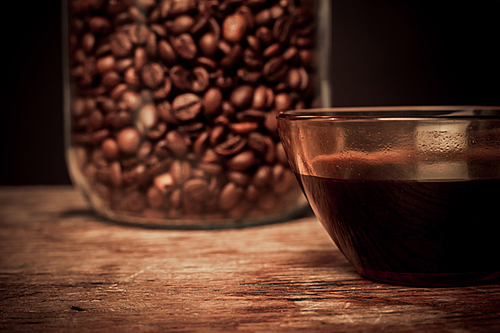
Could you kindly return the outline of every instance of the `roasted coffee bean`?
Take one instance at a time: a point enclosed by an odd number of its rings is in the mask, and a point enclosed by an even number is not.
[[[217,154],[225,156],[230,156],[235,154],[241,151],[245,146],[247,142],[247,140],[239,135],[228,135],[225,141],[221,143],[214,147],[214,150]]]
[[[208,190],[209,185],[207,181],[203,179],[199,179],[195,178],[185,182],[182,188],[185,196],[191,200],[198,202],[203,202],[208,196],[210,194]]]
[[[159,41],[158,46],[158,52],[163,61],[170,65],[175,64],[177,61],[177,55],[170,43],[166,40],[163,39]]]
[[[118,158],[120,149],[117,143],[114,139],[110,138],[106,138],[102,143],[102,148],[101,148],[105,157],[109,160],[114,160]]]
[[[295,177],[292,171],[281,166],[281,164],[277,164],[273,170],[273,189],[275,193],[280,194],[287,192],[292,185],[295,180]]]
[[[175,183],[174,179],[170,173],[164,173],[155,177],[153,181],[154,186],[163,193],[167,193],[170,192],[173,187],[174,187]]]
[[[189,90],[190,86],[190,83],[188,78],[189,74],[188,70],[186,70],[183,66],[179,65],[174,65],[170,70],[170,77],[174,86],[178,89],[182,91],[185,90]]]
[[[213,57],[216,55],[218,48],[217,42],[216,38],[213,33],[205,33],[199,40],[198,45],[201,52],[208,57]]]
[[[238,13],[227,16],[224,20],[222,26],[222,33],[224,38],[228,41],[234,43],[240,42],[245,36],[247,28],[247,22],[244,16]]]
[[[292,104],[292,100],[289,94],[287,93],[280,93],[276,95],[274,99],[275,103],[275,110],[280,111],[285,111],[291,109]]]
[[[239,123],[231,123],[229,126],[230,130],[234,133],[239,134],[247,134],[251,133],[255,131],[259,128],[259,124],[255,122],[243,122]]]
[[[153,208],[159,208],[164,205],[164,195],[158,187],[154,186],[148,189],[146,194],[148,205]]]
[[[111,1],[73,1],[69,38],[71,78],[75,95],[71,109],[72,148],[79,157],[78,164],[91,187],[114,210],[153,219],[207,219],[207,224],[214,219],[260,219],[292,209],[297,202],[294,198],[299,192],[277,133],[277,113],[284,110],[312,107],[315,90],[314,37],[316,24],[312,7],[308,2],[284,0],[157,0]]]
[[[238,171],[245,171],[255,165],[256,161],[256,157],[254,152],[250,150],[246,150],[242,152],[241,152],[234,156],[229,160],[228,159],[227,165],[231,170]]]
[[[263,73],[266,78],[271,82],[275,82],[283,78],[287,72],[287,66],[285,61],[280,57],[275,57],[266,62],[263,68]]]
[[[170,168],[170,172],[176,184],[182,184],[184,183],[191,178],[191,167],[190,163],[186,161],[176,160],[174,161],[173,161]]]
[[[163,85],[161,86],[153,92],[152,97],[156,100],[162,100],[168,97],[170,94],[172,90],[172,81],[169,77],[165,77]]]
[[[164,72],[162,66],[157,63],[152,63],[144,66],[141,72],[141,77],[143,82],[147,87],[151,88],[155,88],[157,87],[163,82],[164,78]]]
[[[204,91],[208,88],[209,84],[209,74],[205,68],[201,67],[195,67],[191,75],[190,84],[190,90],[196,93],[199,93]]]
[[[164,121],[170,124],[177,124],[178,122],[173,113],[171,102],[165,101],[160,104],[158,104],[157,108],[158,116]]]
[[[98,59],[97,62],[96,67],[98,72],[101,73],[101,74],[114,69],[115,65],[115,59],[113,56],[109,55]]]
[[[178,96],[174,99],[172,105],[172,109],[174,116],[178,119],[182,121],[186,121],[194,119],[200,114],[202,107],[202,103],[201,98],[197,95],[191,93],[187,93]]]
[[[241,187],[239,187],[232,182],[228,182],[222,189],[219,198],[219,207],[223,210],[227,210],[231,209],[236,206],[236,205],[241,199],[243,195],[243,191]]]
[[[239,62],[241,60],[244,51],[240,44],[235,44],[223,58],[219,61],[219,65],[223,68],[228,69],[234,68]]]
[[[115,71],[109,71],[104,74],[103,75],[101,81],[104,86],[109,89],[114,87],[121,83],[122,79],[120,75],[120,74]]]
[[[107,18],[98,16],[95,16],[89,19],[88,26],[89,28],[92,33],[100,35],[106,35],[111,29],[111,23]]]
[[[229,180],[242,187],[247,186],[250,180],[250,176],[247,173],[235,171],[230,171],[227,176]]]
[[[263,187],[267,185],[271,182],[272,178],[272,168],[268,165],[263,165],[258,168],[253,177],[253,182],[256,186]]]
[[[131,154],[135,153],[140,144],[141,138],[139,133],[136,129],[132,128],[126,128],[117,133],[117,140],[118,146],[123,153],[127,154]]]
[[[131,51],[133,46],[131,41],[128,35],[124,32],[117,32],[111,39],[111,50],[114,55],[118,57],[122,57],[128,55]]]
[[[147,40],[148,37],[150,33],[148,27],[143,24],[133,24],[129,27],[128,32],[128,34],[131,42],[135,44],[144,44]]]
[[[154,127],[157,121],[157,113],[156,106],[151,103],[143,105],[139,111],[138,118],[138,122],[139,126],[137,127],[144,127],[146,131]]]
[[[123,92],[122,97],[122,103],[123,101],[125,107],[129,110],[135,110],[140,107],[141,103],[142,105],[142,100],[140,96],[136,92],[129,90],[127,90]]]
[[[139,88],[141,83],[141,79],[140,79],[138,71],[134,67],[130,67],[125,71],[124,76],[124,80],[127,85],[132,88],[135,89]]]
[[[192,36],[186,33],[183,33],[178,36],[172,39],[171,43],[173,48],[179,56],[185,59],[189,60],[194,59],[197,53],[197,48],[196,44],[193,39]]]
[[[248,85],[243,85],[234,89],[230,97],[230,100],[233,105],[238,109],[243,109],[249,106],[252,101],[253,97],[254,89],[252,86]]]
[[[237,75],[240,79],[246,83],[255,84],[261,79],[262,75],[260,71],[250,71],[245,68],[239,68],[237,71]]]
[[[141,70],[147,63],[148,61],[148,57],[147,53],[145,49],[141,47],[137,47],[134,54],[134,66],[137,70]]]
[[[215,115],[219,112],[222,105],[223,96],[221,90],[218,88],[209,88],[206,92],[203,97],[203,108],[205,116],[209,119],[214,115]]]
[[[170,31],[172,33],[177,35],[183,33],[187,32],[190,30],[194,23],[194,18],[191,16],[184,14],[185,15],[180,15],[176,17],[173,21],[168,21],[166,22],[166,26]]]
[[[182,157],[188,152],[188,145],[187,145],[184,137],[178,131],[174,130],[172,130],[167,133],[165,137],[166,144],[168,148],[175,156]]]
[[[119,187],[122,185],[123,181],[122,172],[120,163],[117,161],[112,163],[111,162],[109,169],[109,179],[111,183],[114,187]]]

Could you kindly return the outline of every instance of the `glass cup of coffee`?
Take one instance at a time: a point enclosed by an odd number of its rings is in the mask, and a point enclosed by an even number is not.
[[[500,278],[500,266],[497,227],[500,216],[497,206],[500,200],[500,107],[440,107],[385,107],[339,108],[285,112],[279,115],[278,128],[290,164],[315,214],[335,243],[359,274],[374,280],[390,283],[417,286],[446,286],[465,285]]]

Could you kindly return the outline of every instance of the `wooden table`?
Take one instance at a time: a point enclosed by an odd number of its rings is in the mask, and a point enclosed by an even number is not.
[[[362,278],[353,270],[313,216],[274,225],[242,229],[203,231],[154,230],[123,226],[102,221],[90,212],[81,196],[70,187],[2,187],[0,191],[0,331],[84,331],[209,331],[274,332],[305,331],[372,332],[376,331],[463,332],[500,332],[500,283],[457,288],[410,288],[377,283]]]

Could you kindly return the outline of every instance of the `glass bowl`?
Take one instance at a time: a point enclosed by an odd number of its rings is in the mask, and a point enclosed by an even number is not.
[[[278,117],[278,130],[291,166],[315,214],[335,243],[359,274],[376,281],[415,286],[450,286],[472,284],[500,277],[500,250],[496,228],[500,219],[497,206],[500,200],[500,107],[483,107],[428,106],[424,107],[384,107],[338,108],[283,112]]]

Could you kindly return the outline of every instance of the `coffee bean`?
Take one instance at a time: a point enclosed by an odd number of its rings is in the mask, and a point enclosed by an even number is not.
[[[157,120],[157,112],[156,107],[154,104],[150,103],[151,104],[145,104],[140,110],[138,116],[138,123],[146,129],[150,129],[156,124]]]
[[[131,154],[135,152],[139,146],[141,139],[140,135],[135,128],[126,128],[117,133],[117,140],[118,146],[123,153],[127,154]]]
[[[127,90],[123,92],[122,96],[122,100],[126,108],[130,110],[135,110],[142,104],[142,100],[140,96],[135,92],[133,91]]]
[[[117,32],[111,39],[110,44],[111,42],[111,49],[113,54],[118,57],[122,57],[128,55],[131,51],[133,46],[131,41],[129,37],[126,33],[122,32]]]
[[[174,160],[170,168],[170,172],[174,180],[177,184],[182,184],[184,183],[191,178],[191,166],[188,161]]]
[[[268,165],[263,165],[258,168],[253,177],[253,182],[256,186],[263,187],[270,183],[272,179],[272,168]]]
[[[275,57],[271,59],[264,65],[263,72],[264,76],[271,82],[275,82],[283,78],[287,72],[287,66],[283,58],[279,57]]]
[[[164,72],[162,66],[157,63],[152,63],[144,66],[141,72],[141,77],[144,83],[147,87],[154,88],[158,87],[163,81],[164,79]]]
[[[221,90],[218,88],[209,88],[206,92],[203,97],[203,108],[205,116],[210,119],[212,116],[218,113],[221,107],[222,103],[223,96]]]
[[[178,131],[174,130],[172,130],[167,133],[165,137],[166,144],[169,150],[175,155],[179,157],[180,157],[184,156],[187,152],[188,151],[188,147],[184,138]]]
[[[170,94],[172,90],[172,81],[170,77],[165,77],[163,85],[161,86],[153,92],[152,97],[157,100],[162,100],[168,97]]]
[[[265,26],[271,23],[272,21],[271,13],[269,9],[263,9],[255,15],[255,24],[259,26]]]
[[[167,124],[163,122],[159,122],[161,123],[157,123],[154,127],[148,128],[146,128],[142,129],[146,132],[145,134],[149,140],[157,140],[163,137],[165,134],[167,130]]]
[[[177,61],[177,55],[173,48],[169,42],[163,39],[159,41],[158,46],[158,52],[163,61],[164,61],[168,64],[175,64]]]
[[[119,162],[117,161],[112,163],[111,164],[109,170],[109,178],[112,185],[116,187],[120,187],[122,184],[123,180],[121,167]]]
[[[180,15],[178,16],[172,21],[167,22],[166,25],[172,33],[177,35],[183,33],[188,32],[193,25],[194,23],[194,18],[191,16],[184,14],[185,15]]]
[[[219,65],[223,68],[228,69],[234,68],[242,58],[244,50],[243,49],[240,44],[235,44],[223,58],[219,61]]]
[[[150,33],[148,27],[143,24],[131,24],[133,25],[129,26],[128,33],[130,40],[133,44],[144,44],[147,40],[148,37]]]
[[[235,154],[241,151],[245,146],[247,142],[247,140],[239,135],[228,135],[226,139],[221,143],[214,147],[214,150],[217,154],[225,156],[230,156]]]
[[[134,54],[134,66],[137,70],[141,70],[147,63],[148,62],[148,58],[147,53],[145,49],[141,47],[137,47]]]
[[[230,171],[227,176],[230,181],[233,182],[238,185],[243,187],[248,185],[250,179],[249,175],[243,172],[234,171]]]
[[[169,14],[176,16],[175,15],[183,14],[195,9],[197,4],[197,0],[170,0],[171,4],[169,12]]]
[[[285,111],[291,109],[292,104],[292,100],[289,94],[287,93],[280,93],[275,96],[274,102],[275,100],[275,110],[280,111]]]
[[[248,48],[244,51],[243,56],[243,60],[246,66],[250,69],[261,69],[263,65],[263,62],[259,52],[253,50],[249,48]]]
[[[118,158],[120,149],[117,143],[114,139],[110,138],[106,138],[102,143],[102,148],[101,148],[105,157],[109,160],[114,160]]]
[[[222,188],[219,199],[219,207],[223,210],[228,210],[232,208],[241,200],[243,193],[243,189],[230,182]]]
[[[229,127],[233,133],[240,134],[247,134],[251,133],[255,131],[259,128],[259,124],[255,122],[243,122],[241,123],[230,123]]]
[[[203,179],[198,179],[194,178],[185,182],[182,189],[183,189],[184,194],[187,198],[196,202],[202,202],[206,199],[209,194],[208,187],[209,185],[207,181]]]
[[[180,120],[183,121],[191,120],[195,118],[200,114],[202,107],[202,103],[200,97],[194,94],[190,93],[187,93],[180,95],[173,100],[172,107],[172,111],[175,117]]]
[[[222,25],[222,33],[224,38],[228,41],[234,43],[240,42],[245,36],[247,28],[247,24],[246,20],[244,16],[238,13],[230,15],[225,18]]]
[[[98,59],[96,67],[98,72],[101,73],[101,74],[114,69],[115,63],[115,59],[113,56],[109,55]]]
[[[273,178],[274,184],[273,189],[275,193],[280,194],[287,192],[296,179],[292,171],[284,168],[281,164],[277,164],[273,170]]]
[[[105,35],[110,31],[111,27],[111,23],[107,18],[98,16],[94,16],[89,20],[88,25],[89,28],[92,33],[100,35]]]
[[[190,85],[188,77],[189,76],[189,72],[184,67],[180,65],[175,65],[177,66],[173,66],[170,70],[170,77],[172,81],[172,84],[181,91],[190,89]]]
[[[259,71],[250,71],[245,68],[239,68],[237,71],[237,75],[240,79],[246,83],[253,84],[253,85],[257,84],[260,80],[262,76],[261,72]]]
[[[199,48],[202,53],[208,57],[213,57],[217,54],[218,46],[216,38],[213,33],[206,33],[199,39],[198,44]]]
[[[101,81],[104,86],[108,88],[112,88],[116,86],[121,83],[122,78],[121,77],[116,71],[109,71],[104,74],[103,75]]]
[[[178,36],[172,39],[172,46],[178,55],[185,59],[189,60],[194,59],[197,53],[197,48],[196,44],[193,39],[192,36],[186,33],[183,33]]]
[[[174,179],[170,173],[165,173],[155,177],[153,182],[155,186],[156,190],[157,189],[163,193],[168,193],[174,187],[175,183]]]
[[[279,55],[281,50],[281,44],[279,43],[274,43],[270,45],[263,51],[263,53],[262,54],[264,58],[271,58]]]
[[[167,101],[165,101],[160,104],[157,107],[158,116],[164,121],[171,124],[177,124],[178,122],[173,113],[171,103]]]
[[[254,89],[252,86],[248,85],[242,85],[233,90],[232,95],[231,93],[230,99],[231,103],[237,108],[239,109],[243,109],[250,105],[251,102],[253,98]]]
[[[195,67],[193,70],[191,77],[190,84],[191,91],[198,93],[201,92],[205,91],[208,87],[210,82],[209,81],[209,74],[205,68],[201,67]]]
[[[256,163],[256,157],[253,151],[249,150],[246,150],[234,156],[227,162],[227,166],[232,170],[239,171],[245,171],[251,167]]]
[[[158,187],[155,186],[151,187],[147,190],[147,201],[150,207],[155,208],[160,208],[164,203],[164,196],[160,189]]]

